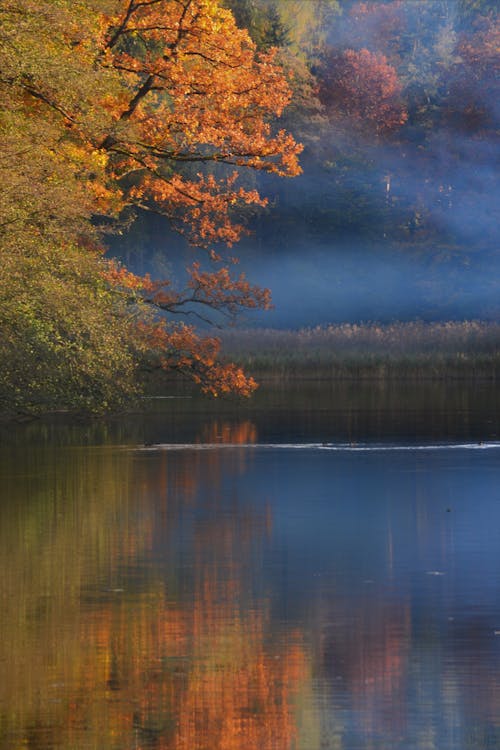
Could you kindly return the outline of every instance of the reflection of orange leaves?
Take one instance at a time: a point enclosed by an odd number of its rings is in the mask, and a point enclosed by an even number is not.
[[[101,651],[109,646],[110,641],[113,628],[113,619],[112,614],[109,609],[105,609],[92,614],[91,620],[85,622],[85,630],[82,634],[82,638],[91,637],[97,649]]]
[[[235,423],[220,422],[216,420],[204,428],[198,441],[204,443],[216,443],[218,442],[230,444],[247,444],[256,443],[258,437],[256,425],[248,420]]]
[[[296,731],[292,710],[293,699],[306,673],[305,657],[298,634],[290,634],[285,650],[266,647],[265,609],[254,609],[242,617],[236,605],[240,595],[240,588],[236,579],[220,579],[213,569],[201,580],[193,616],[193,631],[196,650],[191,672],[180,701],[178,730],[175,743],[165,747],[211,749],[215,747],[230,750],[267,750],[289,749]]]
[[[303,653],[293,648],[291,653],[284,658],[268,655],[259,650],[251,662],[212,672],[200,671],[194,674],[187,691],[182,700],[177,738],[171,748],[195,748],[211,750],[216,747],[222,750],[288,750],[296,733],[296,728],[291,709],[292,700],[300,678],[304,676]]]
[[[406,605],[397,608],[378,606],[370,602],[356,617],[356,626],[337,631],[335,643],[324,643],[326,661],[330,670],[335,663],[335,669],[343,672],[354,704],[363,713],[365,726],[372,731],[383,729],[386,721],[390,720],[392,729],[398,721],[404,722],[403,704],[405,693],[403,685],[407,675],[411,621],[409,609]],[[392,704],[390,717],[380,710],[381,705]]]
[[[48,623],[45,611],[39,612],[40,594],[39,577],[34,577],[32,597],[37,606],[15,644],[19,654],[16,666],[26,663],[26,642],[31,643],[30,670],[17,669],[6,684],[16,685],[17,672],[26,672],[26,680],[15,701],[4,695],[9,736],[21,747],[25,733],[35,726],[34,736],[48,741],[45,731],[51,731],[50,742],[54,747],[159,748],[166,750],[290,750],[296,731],[295,698],[307,678],[305,654],[300,633],[274,634],[267,602],[253,595],[250,555],[259,550],[268,517],[246,504],[244,508],[233,502],[229,515],[215,505],[212,525],[185,506],[182,482],[176,480],[187,472],[195,484],[200,477],[187,451],[174,456],[165,451],[165,457],[174,472],[164,500],[168,513],[158,501],[158,476],[165,468],[155,462],[139,473],[137,483],[124,482],[130,490],[131,506],[121,498],[112,517],[117,523],[99,525],[101,502],[95,521],[95,544],[87,553],[75,563],[75,576],[69,576],[65,565],[57,598],[49,586]],[[176,540],[187,516],[194,525],[188,556],[169,551],[168,540]],[[249,423],[241,425],[241,438],[255,431]],[[64,638],[59,644],[52,641],[56,631]],[[120,464],[115,478],[124,479]],[[160,538],[162,561],[157,557]],[[54,599],[61,600],[52,612]],[[219,503],[217,490],[212,501]]]
[[[299,634],[292,632],[278,645],[269,637],[266,607],[257,601],[243,613],[241,607],[242,556],[235,553],[241,547],[232,524],[227,528],[227,543],[236,556],[233,577],[227,578],[226,552],[217,544],[217,555],[213,565],[207,567],[200,560],[196,567],[199,578],[196,584],[194,599],[183,605],[170,605],[160,591],[142,594],[132,602],[125,597],[101,610],[85,613],[82,634],[88,656],[82,667],[85,671],[85,690],[78,700],[71,701],[67,735],[77,743],[82,724],[90,731],[99,731],[103,748],[112,738],[127,747],[133,732],[137,748],[147,747],[147,738],[154,737],[156,747],[170,750],[289,750],[297,733],[293,711],[295,698],[307,675],[306,659]]]
[[[366,650],[363,660],[359,665],[359,670],[355,685],[356,692],[365,694],[370,693],[379,695],[382,693],[389,696],[398,692],[404,670],[407,645],[406,640],[402,635],[400,622],[396,626],[386,623],[380,641],[375,645],[370,644],[370,648]]]

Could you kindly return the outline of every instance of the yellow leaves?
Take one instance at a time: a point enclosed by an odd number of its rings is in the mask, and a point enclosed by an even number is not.
[[[84,168],[88,171],[92,171],[96,170],[102,173],[108,163],[110,157],[106,152],[88,147],[87,145],[78,141],[66,140],[60,144],[60,155],[62,159],[71,161],[75,166]]]
[[[109,155],[105,152],[101,150],[93,150],[91,153],[91,164],[98,168],[102,169],[106,167],[109,161]]]
[[[117,216],[124,206],[122,199],[122,192],[114,186],[109,187],[101,182],[94,180],[88,180],[87,185],[91,198],[92,213],[96,215],[100,214],[107,216]]]
[[[5,384],[0,405],[0,410],[66,408],[99,411],[119,405],[135,394],[137,389],[136,370],[137,362],[130,349],[131,329],[125,305],[106,289],[102,281],[100,256],[69,244],[59,246],[48,243],[38,235],[27,238],[24,234],[21,242],[2,242],[2,272],[0,280],[0,325],[3,331],[0,346],[0,378]]]

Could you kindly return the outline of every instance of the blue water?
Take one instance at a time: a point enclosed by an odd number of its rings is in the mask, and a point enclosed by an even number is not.
[[[343,407],[317,418],[309,411],[286,412],[286,425],[271,408],[262,415],[226,411],[222,417],[186,401],[184,405],[103,428],[73,425],[24,428],[3,441],[0,481],[0,590],[2,594],[0,656],[0,748],[153,748],[201,750],[477,750],[500,747],[500,454],[496,413],[468,415],[474,429],[463,429],[463,413],[448,412],[443,429],[398,432],[388,412],[385,430],[358,429],[352,439],[331,433]],[[373,416],[367,411],[362,425],[369,426]]]
[[[306,733],[299,747],[386,748],[476,748],[500,746],[500,448],[496,442],[415,445],[385,444],[339,445],[307,444],[165,444],[138,449],[150,453],[149,460],[174,462],[177,454],[196,456],[198,472],[205,478],[191,512],[203,524],[214,487],[206,485],[211,456],[217,458],[217,516],[233,518],[233,506],[269,512],[273,527],[251,572],[252,585],[272,607],[273,627],[284,634],[297,628],[303,634],[311,670],[310,704],[302,711],[316,722],[316,745]],[[299,725],[308,721],[299,715]]]

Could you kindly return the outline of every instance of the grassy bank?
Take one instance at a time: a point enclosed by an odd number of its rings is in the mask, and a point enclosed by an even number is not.
[[[222,333],[224,354],[228,361],[235,361],[260,379],[287,379],[302,378],[313,379],[358,378],[460,379],[464,378],[495,379],[500,378],[500,323],[475,321],[430,323],[416,322],[382,325],[369,323],[332,325],[295,331],[267,329],[233,329]]]

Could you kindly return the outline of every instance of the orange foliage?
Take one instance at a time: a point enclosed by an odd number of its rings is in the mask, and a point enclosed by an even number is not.
[[[182,323],[172,323],[162,320],[157,320],[149,323],[142,321],[137,324],[137,347],[151,363],[157,362],[159,366],[166,371],[176,371],[189,377],[200,386],[203,392],[215,397],[232,393],[247,397],[257,388],[257,384],[253,378],[245,375],[242,369],[232,364],[224,364],[217,361],[220,348],[220,339],[213,337],[201,337],[193,327]]]
[[[243,273],[233,280],[227,267],[213,272],[202,271],[198,262],[189,269],[189,280],[187,290],[174,291],[169,280],[153,281],[149,275],[139,276],[111,261],[104,270],[104,277],[114,290],[136,304],[139,318],[135,330],[134,350],[148,361],[149,366],[157,366],[166,371],[176,371],[189,377],[201,386],[203,392],[215,397],[231,393],[247,397],[258,387],[254,379],[245,375],[242,369],[232,364],[222,364],[218,359],[221,343],[217,337],[205,337],[198,334],[193,326],[182,323],[174,324],[164,318],[139,314],[144,306],[173,313],[184,311],[206,320],[196,309],[198,305],[234,316],[240,308],[261,308],[266,309],[270,307],[270,291],[250,284]]]
[[[232,279],[227,268],[222,268],[215,272],[202,272],[198,263],[194,263],[190,271],[189,287],[193,290],[192,300],[217,308],[222,308],[233,314],[241,307],[252,309],[258,308],[263,309],[270,309],[271,303],[270,290],[257,287],[250,284],[244,274],[240,274],[237,279]]]
[[[350,126],[354,125],[362,130],[374,131],[379,134],[393,130],[401,126],[406,122],[408,115],[400,99],[402,87],[395,69],[388,62],[383,54],[373,53],[366,49],[356,50],[349,49],[343,52],[331,51],[327,59],[322,81],[321,98],[333,114],[343,119],[347,118]]]
[[[46,45],[47,57],[40,66],[32,66],[19,41],[19,55],[12,67],[27,59],[26,71],[18,71],[5,81],[18,96],[26,118],[37,121],[44,117],[60,132],[56,159],[70,164],[69,174],[81,187],[80,203],[87,216],[117,217],[124,208],[139,208],[161,213],[194,244],[207,248],[214,242],[235,243],[245,230],[236,212],[246,205],[263,206],[267,204],[257,191],[238,184],[238,169],[259,170],[283,176],[299,175],[298,156],[302,149],[288,133],[274,125],[291,98],[291,91],[274,50],[258,53],[246,30],[238,28],[231,13],[217,0],[104,0],[80,4],[72,22],[72,4],[65,0],[54,10],[48,1],[19,0],[23,8],[24,28],[42,22],[54,28],[54,46]],[[198,336],[190,325],[173,326],[145,312],[147,305],[164,313],[189,313],[210,309],[232,315],[241,308],[270,307],[270,291],[250,285],[242,274],[233,279],[226,267],[208,273],[195,264],[190,271],[186,290],[175,290],[169,281],[154,282],[147,276],[142,279],[118,266],[106,265],[103,278],[119,296],[136,306],[133,313],[140,322],[134,347],[152,362],[154,354],[161,367],[187,373],[212,395],[234,391],[248,396],[256,385],[235,366],[216,364],[219,341]],[[65,67],[57,79],[50,49]],[[213,250],[208,257],[214,263],[222,260]],[[88,221],[88,236],[96,232]]]
[[[243,273],[236,278],[232,277],[228,268],[224,267],[212,272],[202,271],[199,263],[195,262],[188,270],[189,279],[186,290],[177,292],[172,289],[171,282],[167,279],[153,281],[149,275],[139,276],[112,261],[108,263],[103,273],[106,280],[114,289],[159,309],[174,312],[189,304],[194,315],[194,306],[202,305],[234,316],[240,308],[255,309],[269,309],[271,305],[270,290],[250,284]]]
[[[172,173],[172,165],[213,163],[246,167],[291,176],[299,173],[297,156],[302,148],[283,130],[272,133],[269,118],[279,116],[291,98],[290,90],[281,70],[275,63],[275,50],[258,55],[246,31],[237,28],[231,13],[212,0],[161,0],[140,2],[121,2],[121,12],[107,18],[108,27],[101,55],[102,64],[122,73],[127,88],[117,93],[115,99],[106,98],[106,106],[115,123],[98,145],[110,154],[114,176],[118,179],[127,176],[124,200],[147,208],[152,204],[169,215],[179,228],[189,231],[192,241],[205,244],[218,240],[231,244],[241,236],[242,227],[232,221],[230,210],[239,203],[264,204],[257,191],[234,187],[237,174],[218,178],[213,174]],[[141,54],[130,51],[140,48]]]
[[[121,90],[113,102],[108,98],[105,105],[116,123],[98,145],[109,154],[113,178],[121,183],[124,202],[164,212],[181,232],[187,232],[192,242],[205,246],[217,240],[231,245],[239,239],[244,227],[233,219],[234,208],[241,204],[266,205],[257,192],[237,186],[238,173],[217,176],[218,165],[232,165],[292,176],[299,173],[297,156],[301,149],[284,130],[273,134],[267,118],[280,115],[290,99],[290,90],[279,67],[274,63],[274,51],[257,56],[255,47],[245,31],[237,28],[230,12],[207,0],[162,0],[152,3],[123,2],[120,14],[108,17],[102,56],[103,64],[123,73],[128,96]],[[187,374],[211,396],[233,392],[248,396],[257,385],[236,366],[216,364],[220,341],[198,336],[192,326],[167,324],[164,320],[139,325],[139,339],[148,342],[148,359],[156,351],[161,368]],[[242,275],[233,280],[227,267],[208,273],[195,264],[190,268],[188,290],[176,293],[168,282],[140,281],[123,271],[112,271],[118,284],[141,293],[146,302],[169,313],[209,308],[233,314],[240,308],[267,308],[270,304],[270,292],[250,285]],[[217,173],[190,173],[189,164],[202,164],[212,162]],[[138,42],[143,54],[130,52]],[[182,173],[171,171],[174,165],[183,167]]]

